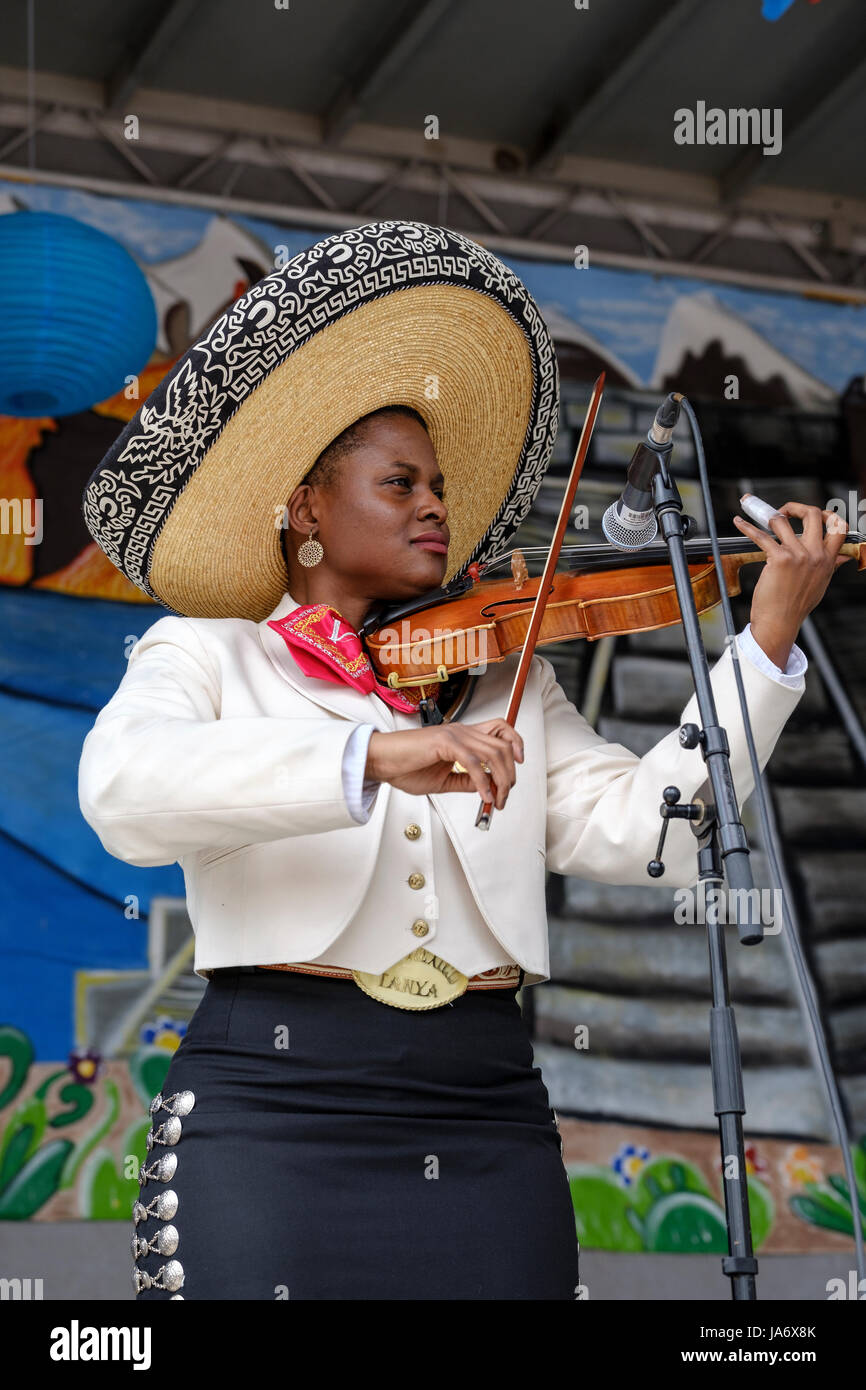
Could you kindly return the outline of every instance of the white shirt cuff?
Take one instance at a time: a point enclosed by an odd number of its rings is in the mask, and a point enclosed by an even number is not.
[[[366,823],[369,819],[380,783],[364,778],[369,741],[375,727],[370,724],[359,724],[353,731],[345,746],[342,765],[342,779],[344,796],[352,816],[358,823]]]
[[[803,680],[808,664],[805,654],[797,645],[793,645],[784,672],[774,664],[752,636],[750,622],[738,636],[739,650],[747,657],[754,666],[779,683],[789,688],[799,688]]]

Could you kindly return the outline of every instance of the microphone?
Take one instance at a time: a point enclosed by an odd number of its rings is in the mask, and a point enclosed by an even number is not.
[[[607,540],[615,547],[622,550],[639,550],[654,540],[658,532],[658,526],[653,507],[652,483],[661,458],[670,453],[673,430],[679,416],[682,397],[681,393],[670,393],[662,403],[648,432],[646,440],[638,443],[628,467],[626,484],[619,498],[605,510],[602,520],[602,530]]]

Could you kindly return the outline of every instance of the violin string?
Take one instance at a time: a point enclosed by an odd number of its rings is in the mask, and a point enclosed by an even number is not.
[[[636,552],[623,552],[610,545],[603,543],[566,546],[562,547],[561,556],[567,560],[572,559],[578,564],[592,564],[604,566],[606,562],[621,566],[638,563],[655,559],[667,562],[668,555],[665,542],[653,542]],[[481,567],[482,576],[488,576],[494,571],[505,567],[517,553],[526,558],[545,559],[549,549],[544,546],[520,546],[498,553]],[[756,543],[739,534],[731,537],[714,537],[721,554],[756,553],[759,549]],[[686,552],[709,560],[713,552],[713,536],[691,537],[685,541]],[[858,531],[848,531],[846,543],[862,543],[866,537]]]
[[[638,560],[635,552],[623,552],[610,545],[600,544],[574,545],[562,548],[561,559],[574,560],[576,564],[602,564],[612,562],[616,565],[635,564],[658,558],[664,562],[669,558],[665,542],[651,544],[640,551]],[[482,576],[487,577],[493,571],[507,566],[514,555],[520,554],[526,559],[545,558],[549,548],[542,546],[524,546],[504,551],[491,558],[482,568]],[[744,537],[736,536],[718,538],[722,553],[743,553],[759,549],[755,543]],[[685,541],[687,553],[711,557],[711,541],[709,537],[698,537]]]

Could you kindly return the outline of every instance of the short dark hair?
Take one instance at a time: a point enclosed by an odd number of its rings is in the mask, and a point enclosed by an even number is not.
[[[347,427],[327,445],[303,479],[304,483],[321,486],[327,486],[334,482],[337,476],[339,460],[362,444],[368,423],[377,418],[390,415],[399,415],[414,419],[429,433],[426,422],[419,412],[405,405],[397,404],[382,407],[364,415]]]

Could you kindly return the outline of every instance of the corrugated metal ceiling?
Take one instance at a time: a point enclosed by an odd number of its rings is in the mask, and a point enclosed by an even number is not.
[[[762,0],[587,0],[583,10],[571,0],[288,0],[287,7],[236,0],[179,0],[143,6],[138,0],[79,0],[73,7],[35,0],[38,130],[34,162],[41,176],[162,188],[218,199],[318,212],[327,226],[363,213],[437,218],[417,173],[434,171],[451,199],[446,215],[463,229],[567,247],[583,227],[600,252],[683,265],[696,257],[702,266],[862,286],[866,261],[866,215],[859,134],[866,126],[866,5],[863,0],[797,0],[777,23],[762,18]],[[0,177],[26,167],[26,0],[5,0],[0,72]],[[732,144],[678,144],[674,138],[676,110],[706,106],[781,109],[783,144],[777,156]],[[119,130],[125,114],[141,115],[141,139],[125,143]],[[579,205],[580,196],[600,189],[606,204]],[[439,121],[439,139],[424,138],[429,116]],[[706,210],[705,222],[666,212]],[[789,220],[778,236],[770,217]],[[496,187],[477,182],[492,174]]]

